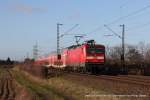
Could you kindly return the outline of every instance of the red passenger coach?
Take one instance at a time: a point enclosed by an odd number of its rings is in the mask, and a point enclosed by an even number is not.
[[[36,59],[34,64],[37,65],[41,65],[46,67],[49,68],[53,67],[54,68],[63,68],[64,67],[63,64],[63,59],[58,60],[57,58],[57,54],[56,53],[52,53],[44,57],[40,57],[37,59]]]

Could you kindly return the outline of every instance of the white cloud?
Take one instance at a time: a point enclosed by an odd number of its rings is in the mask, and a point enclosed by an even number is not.
[[[29,14],[36,13],[42,13],[47,11],[47,9],[45,8],[38,7],[34,7],[30,5],[22,3],[14,3],[16,4],[11,4],[10,6],[10,10],[17,12],[25,13]]]

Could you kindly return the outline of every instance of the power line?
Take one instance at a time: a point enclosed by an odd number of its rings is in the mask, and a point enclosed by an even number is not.
[[[121,5],[120,4],[120,8],[121,8],[127,5],[127,3],[128,5],[131,0],[127,0],[126,2]]]
[[[121,39],[123,38],[119,35],[117,34],[119,33],[117,33],[110,28],[106,25],[103,26],[105,27],[114,34]]]
[[[129,17],[139,13],[149,8],[150,8],[150,5],[146,6],[133,12],[126,15],[115,20],[105,25],[111,25],[121,20]]]
[[[103,27],[104,26],[99,26],[99,27],[85,34],[90,34],[98,31],[102,29]]]
[[[123,15],[123,11],[124,7],[128,5],[131,0],[127,0],[121,5],[120,5],[119,9],[120,7],[120,17],[124,16]]]
[[[59,36],[62,37],[65,35],[68,35],[70,31],[71,31],[79,25],[80,24],[77,24],[75,25],[71,28],[65,32],[63,32],[65,33]]]
[[[128,14],[124,16],[120,17],[117,19],[111,22],[106,24],[107,25],[111,25],[119,21],[127,18],[134,15],[146,10],[146,9],[150,8],[150,5],[146,6],[142,8]],[[88,34],[99,31],[100,30],[104,27],[103,26],[99,26],[99,27],[92,31],[87,33]]]
[[[141,28],[148,27],[146,26],[150,25],[150,22],[146,23],[145,23],[141,25],[142,24],[132,27],[134,28],[130,28],[125,31],[132,31],[136,29],[136,30]]]

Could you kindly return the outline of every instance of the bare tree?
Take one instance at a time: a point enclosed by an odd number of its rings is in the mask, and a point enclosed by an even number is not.
[[[143,60],[142,54],[141,54],[136,46],[128,45],[127,48],[128,51],[126,53],[126,63],[131,64],[138,64],[142,63],[142,58]]]
[[[121,60],[120,62],[121,56],[121,51],[122,53],[121,49],[122,51],[121,46],[116,46],[114,47],[107,47],[106,50],[106,57],[107,61],[106,59],[107,63],[114,64],[120,64]]]
[[[142,56],[142,61],[144,64],[145,55],[146,51],[145,42],[142,42],[142,41],[138,43],[138,46],[139,52]]]
[[[145,57],[144,60],[145,58],[144,62],[148,64],[150,64],[150,44],[147,44],[145,50]]]

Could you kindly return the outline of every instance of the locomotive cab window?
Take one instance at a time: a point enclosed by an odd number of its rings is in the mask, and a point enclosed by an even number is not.
[[[104,49],[100,48],[87,48],[87,53],[104,53],[106,51]]]

